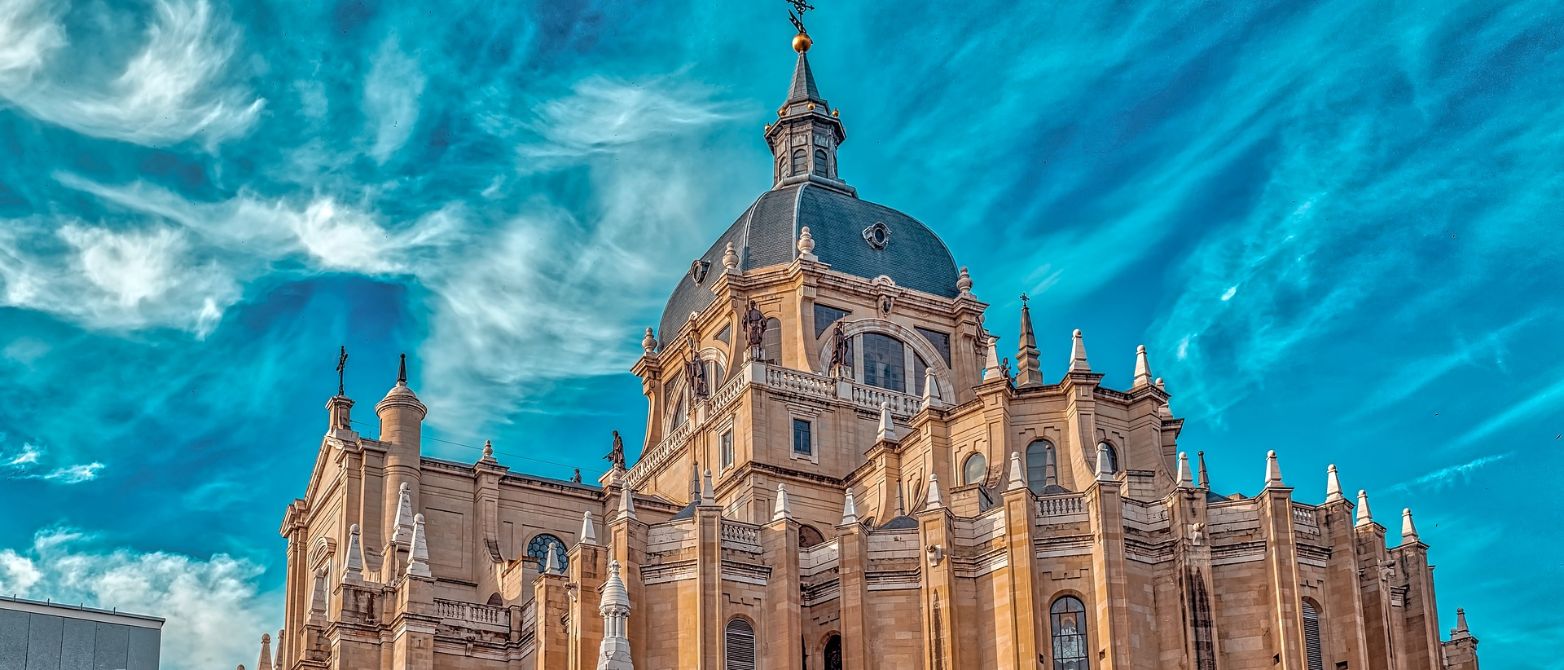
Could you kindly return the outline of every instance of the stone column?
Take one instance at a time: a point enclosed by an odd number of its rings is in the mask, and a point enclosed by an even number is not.
[[[1095,539],[1092,557],[1092,603],[1087,604],[1093,625],[1088,631],[1095,648],[1101,652],[1100,663],[1093,665],[1103,670],[1123,670],[1131,668],[1132,651],[1128,609],[1128,589],[1124,550],[1123,507],[1120,482],[1113,480],[1096,482],[1087,492],[1087,509]]]
[[[1009,567],[1003,572],[1007,575],[1009,616],[1000,618],[1002,622],[1008,621],[1012,627],[1013,667],[1019,670],[1030,670],[1035,667],[1039,656],[1040,624],[1047,620],[1047,609],[1036,601],[1036,564],[1034,559],[1033,536],[1035,505],[1032,495],[1022,479],[1020,487],[1013,485],[1002,495],[1005,514],[1005,542]],[[1020,467],[1017,459],[1011,466]]]
[[[769,620],[761,632],[766,636],[762,647],[765,651],[764,667],[787,668],[802,668],[800,641],[802,637],[801,606],[802,597],[801,588],[798,524],[788,516],[773,521],[761,527],[760,536],[766,562],[771,569],[766,588],[766,613]]]

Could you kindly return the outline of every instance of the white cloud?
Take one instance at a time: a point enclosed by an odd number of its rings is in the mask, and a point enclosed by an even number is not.
[[[117,76],[80,81],[98,70],[76,60],[62,62],[63,29],[52,6],[30,0],[7,0],[0,8],[0,46],[0,69],[0,96],[37,118],[84,134],[155,146],[173,144],[201,135],[211,145],[246,131],[257,118],[265,102],[224,79],[237,47],[236,30],[205,0],[161,0],[156,2],[140,48],[122,63],[105,64]],[[110,50],[84,49],[70,53],[73,59],[102,58]]]
[[[1558,370],[1553,373],[1554,382],[1519,399],[1506,409],[1484,421],[1456,438],[1451,444],[1451,448],[1465,447],[1484,440],[1520,421],[1530,418],[1546,411],[1559,411],[1559,407],[1564,407],[1564,370]]]
[[[37,464],[42,452],[35,445],[25,442],[20,452],[8,459],[5,464],[12,467],[26,466]]]
[[[66,485],[85,483],[96,479],[106,465],[100,462],[63,465],[45,472],[43,459],[46,454],[45,450],[31,443],[24,443],[18,452],[8,456],[0,455],[0,467],[6,468],[0,471],[0,476],[8,479],[43,480]]]
[[[402,52],[394,35],[382,43],[364,87],[364,108],[373,128],[375,140],[370,152],[382,164],[408,140],[419,118],[419,100],[423,93],[426,81],[417,61]]]
[[[461,237],[459,208],[442,209],[402,226],[389,226],[370,214],[322,195],[306,201],[263,199],[248,193],[220,203],[192,203],[164,190],[140,184],[112,188],[71,175],[59,175],[60,182],[148,218],[140,228],[109,228],[72,220],[30,219],[5,221],[0,227],[0,305],[44,311],[92,328],[113,330],[170,327],[205,336],[220,320],[223,313],[242,298],[242,285],[273,272],[280,261],[295,260],[307,271],[340,271],[379,275],[407,273],[422,267],[424,258]]]
[[[9,220],[0,232],[0,274],[0,305],[37,309],[98,328],[121,329],[168,326],[205,333],[201,310],[208,304],[227,306],[239,299],[239,287],[230,271],[194,248],[186,232],[166,226],[152,226],[141,229],[118,230],[88,225],[80,221]]]
[[[1395,492],[1408,492],[1423,490],[1436,492],[1460,484],[1468,483],[1474,472],[1489,465],[1502,461],[1513,455],[1512,453],[1500,453],[1479,457],[1464,463],[1444,467],[1392,486],[1388,491]]]
[[[41,477],[46,480],[57,481],[66,484],[74,484],[92,481],[97,478],[99,473],[105,466],[100,462],[91,462],[91,463],[71,465],[57,469]]]
[[[44,0],[0,0],[0,91],[28,84],[35,73],[55,51],[67,43],[65,33],[56,16],[58,6]]]
[[[610,153],[628,146],[662,138],[678,136],[738,118],[741,111],[733,105],[712,100],[710,90],[672,78],[662,78],[643,81],[624,81],[595,76],[575,83],[570,95],[549,100],[535,107],[536,117],[527,125],[538,136],[537,141],[524,143],[518,147],[522,172],[536,172],[572,165],[592,155]]]
[[[260,632],[274,630],[281,618],[279,594],[259,594],[257,584],[264,569],[252,562],[219,553],[204,559],[172,553],[101,548],[97,537],[68,528],[50,528],[37,533],[30,548],[0,550],[0,592],[32,598],[83,604],[166,618],[162,636],[162,656],[167,667],[183,670],[232,666],[235,660],[253,656]]]

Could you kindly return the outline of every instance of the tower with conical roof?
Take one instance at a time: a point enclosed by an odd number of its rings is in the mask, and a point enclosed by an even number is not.
[[[814,41],[802,33],[794,41],[794,47],[798,54],[787,97],[777,112],[777,121],[766,126],[765,138],[772,151],[774,166],[774,186],[812,182],[832,188],[852,192],[838,172],[837,149],[846,138],[844,127],[835,110],[829,110],[827,102],[819,92],[808,58],[808,51]]]

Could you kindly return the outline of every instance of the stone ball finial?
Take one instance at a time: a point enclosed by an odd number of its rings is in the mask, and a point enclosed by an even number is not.
[[[970,294],[973,283],[968,268],[964,266],[960,269],[959,276],[956,285],[959,291],[964,294]]]
[[[732,241],[728,241],[723,254],[722,261],[724,268],[731,271],[737,268],[738,264],[738,256],[734,248]]]
[[[800,231],[797,248],[801,256],[810,258],[814,257],[812,253],[815,248],[815,242],[808,226],[803,226]]]
[[[657,341],[652,328],[647,326],[641,343],[645,354],[653,354],[657,345]]]

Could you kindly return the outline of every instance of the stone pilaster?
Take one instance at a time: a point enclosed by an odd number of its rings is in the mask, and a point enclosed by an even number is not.
[[[1005,541],[1009,569],[1004,571],[1008,588],[1008,597],[1004,598],[1009,611],[1003,620],[1011,626],[1013,667],[1018,670],[1034,668],[1040,650],[1039,641],[1045,638],[1040,626],[1047,618],[1038,614],[1047,610],[1037,602],[1036,566],[1033,556],[1033,530],[1035,522],[1035,502],[1029,490],[1024,485],[1005,491],[1002,499],[1005,512]]]
[[[571,605],[567,587],[569,578],[564,574],[543,573],[536,576],[533,583],[534,601],[536,609],[535,659],[535,670],[570,670],[570,647]]]
[[[975,659],[966,658],[967,651],[962,648],[957,611],[956,578],[951,554],[955,544],[952,529],[952,518],[948,509],[942,506],[931,506],[917,514],[924,559],[922,563],[924,574],[923,584],[926,667],[932,670],[958,670],[975,666]]]
[[[802,637],[801,609],[802,603],[798,524],[790,518],[775,519],[761,528],[760,537],[767,563],[771,571],[767,583],[765,597],[768,624],[758,632],[767,636],[762,646],[766,651],[767,667],[799,668],[804,666],[799,642]]]
[[[845,668],[871,668],[872,651],[868,646],[870,622],[865,617],[865,607],[868,594],[866,580],[867,556],[867,537],[863,527],[855,519],[837,526],[839,549],[840,618],[843,647],[843,664]]]
[[[1283,670],[1306,670],[1303,648],[1302,615],[1300,603],[1298,561],[1294,522],[1292,515],[1291,489],[1278,483],[1269,486],[1259,495],[1260,519],[1266,542],[1265,563],[1271,598],[1271,609],[1274,619],[1271,623],[1273,652],[1279,659],[1277,667]]]
[[[1095,623],[1093,649],[1100,652],[1100,670],[1123,670],[1131,668],[1132,650],[1129,619],[1128,585],[1125,558],[1121,481],[1098,481],[1087,492],[1087,505],[1093,533],[1095,549],[1092,554],[1092,571],[1093,591],[1088,611]]]

